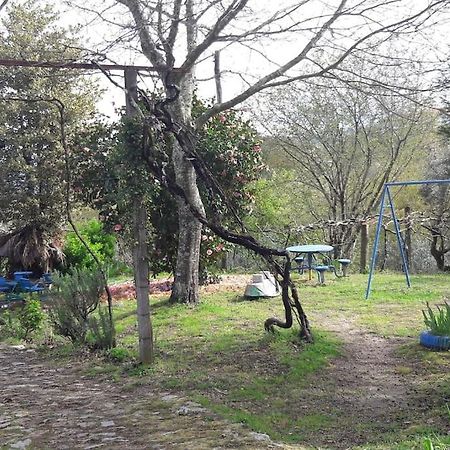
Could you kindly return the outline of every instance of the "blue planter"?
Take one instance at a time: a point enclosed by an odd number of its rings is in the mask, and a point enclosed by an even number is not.
[[[420,344],[428,348],[438,350],[446,350],[450,349],[450,336],[437,336],[432,334],[428,331],[425,331],[420,334]]]

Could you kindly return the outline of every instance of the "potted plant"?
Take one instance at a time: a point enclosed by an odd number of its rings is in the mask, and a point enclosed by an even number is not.
[[[427,310],[423,310],[424,322],[428,329],[428,330],[421,333],[420,338],[420,342],[424,347],[440,350],[448,350],[450,347],[450,304],[446,302],[441,306],[437,305],[436,307],[437,311],[434,311],[427,302]]]

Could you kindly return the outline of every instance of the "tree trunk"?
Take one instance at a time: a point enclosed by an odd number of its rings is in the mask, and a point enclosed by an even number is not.
[[[364,223],[361,224],[361,228],[360,232],[361,234],[360,265],[360,273],[366,273],[367,266],[368,252],[368,239],[369,241],[368,232],[368,224],[364,222]]]
[[[438,231],[432,229],[432,237],[431,254],[436,261],[437,267],[440,271],[446,271],[445,260],[445,253],[442,249],[442,237]],[[439,244],[440,249],[438,246],[438,240],[440,241]]]
[[[176,267],[170,302],[179,302],[193,304],[198,303],[199,299],[199,265],[201,234],[202,226],[199,221],[192,216],[187,205],[183,201],[177,198],[179,231],[177,257]],[[191,192],[197,190],[195,182],[190,187]],[[181,180],[177,177],[177,182],[181,184]],[[187,192],[186,186],[183,186]]]
[[[201,235],[202,225],[191,213],[184,200],[177,198],[177,206],[179,229],[177,259],[170,302],[196,304],[199,300],[199,266]],[[179,143],[173,138],[172,143],[172,159],[174,167],[176,181],[184,190],[190,203],[204,213],[204,208],[197,185],[195,169],[185,155]],[[189,128],[191,121],[192,98],[194,83],[192,75],[186,75],[181,82],[181,95],[170,107],[173,118],[179,123]]]
[[[404,210],[406,221],[405,239],[404,240],[406,249],[406,253],[407,265],[410,273],[413,269],[413,259],[412,236],[412,229],[410,217],[411,209],[408,205]]]

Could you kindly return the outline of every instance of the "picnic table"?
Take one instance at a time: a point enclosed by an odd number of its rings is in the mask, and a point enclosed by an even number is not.
[[[17,271],[13,273],[14,279],[15,280],[17,281],[18,279],[23,278],[27,279],[34,273],[31,271]]]
[[[31,271],[17,271],[13,273],[14,280],[8,280],[4,277],[0,275],[0,309],[7,308],[13,303],[18,302],[24,302],[25,300],[24,294],[36,293],[40,296],[41,300],[45,297],[45,291],[48,289],[52,282],[50,272],[43,275],[42,279],[34,282],[28,277],[34,273]]]
[[[335,249],[332,246],[323,244],[310,244],[306,245],[299,245],[293,246],[286,248],[287,251],[298,255],[297,258],[302,255],[306,258],[306,262],[304,258],[299,265],[300,269],[309,271],[309,281],[312,277],[312,270],[317,268],[321,266],[321,264],[318,264],[317,255],[321,255],[326,256],[326,254],[331,252]]]

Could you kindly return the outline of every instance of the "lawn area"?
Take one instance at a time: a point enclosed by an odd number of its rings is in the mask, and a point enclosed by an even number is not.
[[[367,275],[352,275],[348,278],[330,280],[325,287],[299,280],[301,298],[312,325],[316,341],[312,346],[299,343],[295,335],[298,329],[277,331],[274,335],[264,333],[263,322],[269,316],[282,316],[283,309],[280,298],[249,300],[242,298],[242,287],[231,290],[203,293],[201,304],[195,308],[168,304],[166,295],[151,297],[152,314],[157,352],[156,364],[149,368],[136,367],[129,363],[97,365],[90,373],[107,372],[119,382],[129,383],[131,390],[135,384],[147,384],[188,396],[231,420],[245,423],[253,430],[269,434],[276,441],[308,445],[312,448],[397,449],[422,449],[424,437],[430,437],[443,448],[450,448],[450,417],[447,406],[450,402],[450,354],[427,351],[418,345],[418,332],[423,329],[421,310],[427,302],[438,303],[450,295],[448,275],[428,275],[412,276],[412,288],[406,288],[404,278],[399,274],[376,274],[370,299],[364,300]],[[133,300],[116,303],[115,311],[119,347],[132,357],[136,351],[136,330],[135,307]]]

